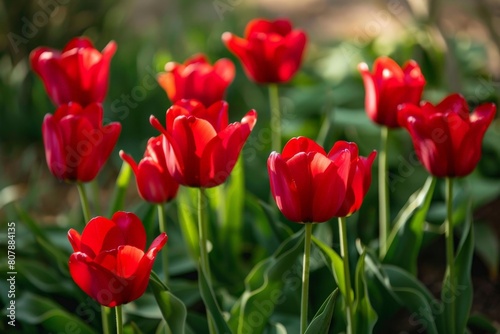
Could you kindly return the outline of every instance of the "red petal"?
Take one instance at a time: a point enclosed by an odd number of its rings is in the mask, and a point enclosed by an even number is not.
[[[288,219],[295,222],[303,222],[303,218],[300,205],[298,191],[287,165],[278,153],[274,152],[269,156],[267,164],[271,190],[272,194],[279,209],[285,216]]]
[[[324,149],[314,141],[310,139],[305,137],[300,136],[292,138],[288,141],[283,149],[282,157],[284,160],[288,160],[296,154],[300,152],[317,152],[323,155],[327,155]]]
[[[71,228],[68,232],[68,239],[73,248],[74,252],[79,252],[81,249],[81,236],[76,230],[72,229]]]
[[[52,174],[59,179],[64,179],[68,178],[68,169],[63,149],[64,145],[64,141],[59,128],[55,121],[55,117],[49,114],[47,114],[44,118],[42,126],[42,131],[45,150],[46,160],[48,166]]]
[[[127,245],[125,246],[119,246],[117,254],[117,267],[116,271],[118,275],[124,278],[129,278],[138,279],[138,276],[144,275],[146,273],[138,272],[137,270],[144,255],[143,251],[137,248],[132,246]]]
[[[90,220],[82,232],[81,243],[81,251],[92,258],[96,257],[99,253],[110,250],[116,249],[121,245],[125,244],[124,236],[115,222],[104,217],[99,216]]]
[[[134,213],[128,212],[120,211],[113,214],[112,220],[116,225],[119,229],[122,235],[123,241],[122,245],[129,245],[135,247],[139,249],[144,250],[146,245],[146,232],[142,222]]]

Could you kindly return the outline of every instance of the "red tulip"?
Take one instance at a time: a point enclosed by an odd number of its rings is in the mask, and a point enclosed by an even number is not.
[[[243,118],[241,122],[236,122],[228,125],[228,104],[224,101],[220,101],[206,108],[199,102],[195,100],[180,100],[166,111],[166,130],[153,115],[150,119],[151,124],[165,135],[165,154],[169,171],[176,181],[182,185],[193,187],[214,187],[224,182],[228,177],[237,161],[240,152],[244,144],[255,124],[257,119],[257,114],[255,110],[249,111]]]
[[[292,30],[292,26],[289,20],[285,19],[280,19],[273,21],[269,21],[261,19],[254,19],[247,24],[244,39],[227,32],[222,35],[222,39],[227,48],[239,58],[248,77],[258,83],[283,83],[289,81],[301,65],[305,46],[307,38],[304,32],[300,30]]]
[[[220,100],[224,100],[225,91],[234,78],[235,74],[235,68],[233,63],[227,59],[219,59],[212,67],[204,54],[197,54],[186,60],[184,64],[179,64],[174,62],[170,62],[165,65],[165,72],[159,74],[158,79],[159,84],[167,93],[170,100],[174,103],[182,99],[196,99],[203,103],[207,107]]]
[[[47,114],[43,120],[42,131],[47,163],[52,174],[61,180],[87,182],[94,179],[110,155],[118,139],[121,129],[120,123],[115,122],[102,127],[103,111],[101,104],[93,103],[84,108],[76,103],[70,103],[59,107],[53,115]]]
[[[280,210],[287,219],[296,222],[324,222],[334,217],[346,217],[359,209],[371,183],[371,166],[376,155],[375,150],[367,158],[358,156],[357,144],[338,140],[327,155],[324,149],[312,140],[304,137],[297,137],[290,140],[285,146],[282,154],[272,152],[267,163],[272,194]]]
[[[138,164],[134,161],[132,157],[120,150],[120,157],[131,166],[136,177],[137,188],[141,197],[148,202],[157,203],[162,203],[170,201],[176,196],[179,186],[170,174],[167,167],[163,144],[162,135],[152,138],[148,142],[144,157]]]
[[[143,224],[135,214],[126,212],[116,212],[111,220],[104,217],[96,217],[90,220],[81,235],[72,228],[67,234],[74,251],[69,260],[69,270],[74,281],[82,290],[100,304],[105,306],[112,307],[128,303],[140,297],[145,292],[156,255],[163,248],[168,238],[165,233],[160,234],[152,243],[148,250],[144,251],[146,244],[146,234]]]
[[[79,37],[71,40],[62,51],[63,52],[45,47],[38,47],[30,53],[31,68],[39,75],[43,82],[48,95],[57,106],[71,102],[76,102],[83,106],[93,103],[101,103],[105,98],[108,86],[108,81],[110,61],[116,50],[116,44],[113,40],[103,49],[102,53],[95,49],[91,41],[85,37]]]
[[[420,100],[425,83],[425,79],[422,74],[418,65],[415,61],[410,60],[401,69],[398,64],[388,57],[380,57],[375,60],[373,74],[369,72],[367,64],[363,63],[359,64],[358,68],[361,73],[364,83],[366,93],[365,100],[365,109],[370,119],[374,122],[380,125],[384,125],[392,128],[399,127],[398,120],[398,105],[404,103],[411,103],[418,104]]]
[[[400,105],[399,120],[400,124],[408,130],[412,138],[416,153],[420,161],[431,174],[438,177],[458,177],[465,176],[471,173],[480,160],[482,140],[487,129],[493,120],[497,107],[492,103],[486,103],[478,106],[471,115],[466,101],[460,94],[452,94],[435,106],[428,102],[422,102],[420,106],[409,104]]]

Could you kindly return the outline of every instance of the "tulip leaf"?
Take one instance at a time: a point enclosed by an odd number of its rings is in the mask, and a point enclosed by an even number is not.
[[[411,274],[403,269],[392,265],[383,265],[382,268],[388,278],[388,283],[392,293],[396,295],[401,305],[406,307],[412,313],[409,318],[410,324],[422,326],[417,329],[424,328],[430,334],[437,334],[443,331],[438,331],[439,325],[442,318],[442,306],[440,302],[436,300],[423,284]]]
[[[368,289],[365,277],[365,258],[366,254],[364,251],[357,262],[355,277],[356,287],[356,299],[354,309],[354,328],[356,329],[356,333],[372,333],[378,317],[371,304],[368,293]]]
[[[68,280],[61,280],[61,278],[56,271],[49,266],[43,264],[43,263],[22,258],[16,262],[16,268],[20,275],[25,278],[34,286],[41,291],[49,293],[74,294],[75,292],[75,285]]]
[[[333,274],[333,275],[342,295],[345,296],[346,294],[346,286],[345,286],[343,261],[341,257],[334,250],[314,236],[312,236],[312,240],[322,253],[325,258],[326,263],[328,267]],[[352,290],[350,293],[353,294]]]
[[[302,251],[304,239],[304,229],[302,229],[290,237],[283,242],[273,255],[259,262],[251,271],[245,279],[245,290],[233,307],[229,321],[233,333],[262,333],[267,324],[274,310],[277,305],[284,302],[282,294],[282,290],[285,284],[295,277],[290,277],[294,272],[294,266],[297,262],[297,257]]]
[[[318,334],[329,333],[329,330],[334,311],[336,301],[338,294],[338,288],[336,288],[327,298],[318,310],[314,317],[307,328],[305,334]]]
[[[118,211],[123,210],[124,206],[125,197],[132,173],[132,169],[129,164],[123,161],[119,174],[116,180],[115,188],[113,193],[113,197],[111,203],[112,203],[109,209],[109,217],[111,217],[114,213]]]
[[[150,282],[156,301],[167,324],[172,333],[184,334],[187,316],[187,310],[185,305],[180,299],[173,295],[154,272],[152,272],[150,278]]]
[[[62,308],[62,306],[55,303],[50,299],[27,292],[21,295],[16,302],[16,322],[20,322],[32,325],[42,325],[46,332],[53,332],[58,333],[62,330],[69,332],[77,332],[83,334],[92,334],[96,332],[79,318]],[[88,311],[93,311],[89,309]]]
[[[198,261],[199,251],[198,233],[197,224],[197,198],[199,189],[182,187],[178,190],[177,201],[179,220],[181,231],[187,244],[189,252],[192,257],[195,261]]]
[[[490,278],[493,282],[497,279],[498,275],[498,270],[500,263],[500,249],[499,240],[496,236],[495,232],[491,226],[485,223],[480,223],[474,222],[474,238],[475,240],[474,245],[478,255],[482,260],[488,268],[490,274]]]
[[[454,261],[454,278],[455,284],[452,286],[450,282],[449,272],[447,271],[443,284],[441,298],[443,302],[445,312],[448,320],[451,310],[449,301],[453,300],[455,309],[454,316],[455,322],[454,326],[457,333],[464,333],[471,308],[473,295],[472,288],[471,274],[472,260],[474,249],[474,228],[472,222],[472,208],[469,203],[467,219],[466,219],[462,236]]]
[[[230,334],[232,333],[228,326],[216,301],[214,292],[207,279],[206,274],[201,266],[200,266],[198,270],[200,276],[199,279],[199,286],[202,298],[207,309],[207,316],[213,320],[213,324],[215,325],[215,329],[218,334]]]
[[[388,250],[383,259],[384,263],[396,265],[410,272],[415,275],[417,271],[417,259],[421,246],[424,233],[424,228],[426,221],[426,216],[430,206],[436,183],[436,178],[429,176],[422,188],[410,196],[407,202],[400,211],[395,220],[395,223],[388,239]]]

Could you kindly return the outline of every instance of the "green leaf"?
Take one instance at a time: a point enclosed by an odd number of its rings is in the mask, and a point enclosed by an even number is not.
[[[453,300],[455,307],[455,330],[458,334],[464,332],[471,309],[473,296],[471,274],[472,260],[474,249],[474,227],[472,223],[472,208],[469,204],[467,219],[466,218],[464,229],[454,262],[454,269],[455,285],[451,285],[450,281],[449,272],[447,272],[444,280],[441,298],[443,302],[446,316],[448,320],[451,311],[449,301]]]
[[[333,275],[342,295],[345,296],[346,294],[346,289],[344,277],[345,277],[344,272],[343,261],[341,257],[331,248],[318,239],[314,236],[312,236],[312,240],[322,253],[325,258],[326,263],[328,267],[333,274]],[[352,290],[350,294],[353,294]]]
[[[180,227],[188,248],[190,254],[195,261],[198,261],[199,253],[198,231],[197,226],[197,203],[198,189],[194,188],[180,187],[177,197],[177,203]]]
[[[491,334],[497,333],[500,329],[500,328],[496,328],[492,322],[484,316],[479,314],[475,314],[470,316],[467,323],[467,326],[473,330],[482,331],[480,332],[489,333],[493,333]]]
[[[276,306],[283,302],[282,295],[282,291],[284,284],[297,277],[292,277],[294,270],[293,266],[296,264],[297,257],[302,251],[304,239],[304,229],[301,230],[284,241],[272,256],[263,260],[256,265],[248,275],[245,280],[245,290],[231,311],[231,316],[229,323],[234,333],[262,333],[268,322]]]
[[[338,295],[338,287],[329,295],[325,301],[321,306],[307,328],[305,334],[325,334],[329,332],[330,324],[333,316],[335,305],[336,300]]]
[[[34,286],[38,289],[44,292],[49,293],[73,294],[75,285],[68,280],[63,280],[62,278],[55,270],[48,266],[36,261],[24,259],[19,259],[16,263],[16,268],[20,274],[30,282]]]
[[[232,333],[222,314],[220,309],[215,298],[215,295],[210,285],[207,280],[206,274],[200,265],[198,271],[200,275],[199,280],[199,286],[202,298],[207,309],[207,312],[212,319],[215,326],[215,329],[218,334],[230,334]]]
[[[354,318],[356,333],[372,333],[378,317],[371,304],[368,293],[368,289],[365,278],[365,270],[364,266],[366,253],[363,252],[358,261],[355,274],[356,280],[356,297],[354,309]]]
[[[109,217],[111,217],[114,213],[118,211],[123,210],[124,206],[125,197],[132,173],[132,169],[129,164],[123,161],[119,174],[117,178],[113,195],[112,203],[109,209]]]
[[[442,306],[440,302],[436,300],[423,284],[411,274],[403,269],[392,265],[383,265],[382,267],[389,280],[388,284],[391,290],[397,297],[401,305],[406,307],[412,313],[409,320],[412,324],[421,326],[419,328],[424,328],[430,334],[438,334],[439,325],[442,320]]]
[[[153,271],[150,280],[151,286],[158,305],[166,322],[172,333],[184,334],[187,316],[187,309],[183,302],[171,293],[154,272]]]
[[[53,332],[58,333],[62,330],[69,332],[77,332],[83,334],[92,334],[96,332],[78,317],[68,312],[59,305],[47,298],[43,297],[27,292],[17,299],[16,306],[16,321],[22,322],[33,325],[39,325],[43,326],[46,332]],[[100,315],[94,314],[94,318]],[[89,309],[88,311],[93,311]]]
[[[383,259],[384,263],[396,265],[416,275],[417,269],[417,260],[421,245],[424,232],[424,228],[426,220],[426,216],[430,206],[436,183],[436,178],[429,176],[422,188],[410,196],[407,202],[400,211],[395,220],[394,226],[388,238],[388,250]]]
[[[499,240],[496,236],[495,232],[491,226],[484,223],[480,223],[474,222],[474,243],[476,252],[488,268],[491,280],[494,281],[498,278],[498,270],[500,263],[500,251]]]

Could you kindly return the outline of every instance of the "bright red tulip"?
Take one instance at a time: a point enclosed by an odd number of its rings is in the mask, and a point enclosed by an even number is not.
[[[167,93],[170,100],[174,103],[182,99],[196,99],[203,103],[207,107],[220,100],[223,100],[227,88],[234,78],[235,74],[235,68],[233,63],[227,59],[219,59],[212,67],[204,54],[197,54],[188,59],[182,64],[170,62],[165,65],[165,72],[159,74],[158,79],[159,84]]]
[[[134,161],[132,157],[120,150],[120,157],[131,166],[136,177],[136,183],[139,194],[146,201],[154,203],[164,203],[173,199],[177,193],[179,185],[170,174],[167,167],[164,151],[162,135],[152,138],[148,141],[144,157],[138,164]]]
[[[94,179],[110,155],[118,139],[121,129],[120,123],[115,122],[102,126],[103,110],[101,105],[97,103],[91,104],[84,108],[76,103],[71,103],[60,106],[53,115],[48,113],[43,120],[42,131],[46,156],[46,160],[50,170],[54,176],[61,180],[87,182]]]
[[[71,102],[76,102],[83,106],[93,103],[101,103],[105,98],[108,86],[108,82],[109,70],[111,59],[117,48],[116,44],[113,40],[103,49],[102,53],[95,49],[91,41],[85,37],[79,37],[71,40],[62,51],[55,50],[45,47],[39,47],[32,51],[30,55],[31,66],[35,73],[39,75],[43,82],[48,95],[57,106]]]
[[[169,171],[176,181],[182,185],[193,187],[214,187],[224,182],[228,177],[237,161],[240,151],[253,128],[257,119],[257,114],[255,110],[249,111],[243,118],[241,122],[236,122],[228,125],[228,104],[224,101],[220,101],[206,108],[198,100],[180,100],[166,111],[166,130],[155,117],[151,116],[150,121],[153,126],[164,134],[165,146],[165,154]]]
[[[116,212],[110,220],[104,217],[96,217],[90,220],[81,235],[72,228],[67,234],[74,251],[69,260],[69,270],[74,281],[82,290],[100,304],[105,306],[112,307],[128,303],[142,296],[147,287],[150,275],[156,255],[163,248],[168,238],[165,233],[160,234],[152,243],[146,252],[146,231],[141,221],[135,214],[127,212]]]
[[[359,64],[358,68],[361,73],[364,83],[366,93],[365,98],[365,109],[370,119],[374,122],[380,125],[384,125],[392,128],[399,127],[398,120],[398,105],[404,103],[411,103],[418,104],[420,100],[425,83],[425,79],[417,63],[412,60],[408,61],[402,68],[394,61],[390,58],[386,57],[380,57],[375,60],[373,73],[370,73],[367,64],[363,63]]]
[[[452,94],[435,106],[428,102],[422,102],[420,106],[409,104],[400,105],[399,120],[400,124],[408,130],[412,138],[416,153],[420,161],[430,174],[439,177],[461,177],[470,174],[479,162],[481,155],[481,145],[485,133],[494,118],[496,107],[493,103],[486,103],[477,107],[473,113],[469,113],[469,108],[465,99],[460,94]]]
[[[247,24],[244,39],[227,32],[222,35],[222,39],[227,48],[240,60],[246,73],[249,78],[258,83],[283,83],[289,81],[299,68],[301,64],[307,38],[304,32],[300,30],[292,30],[292,26],[289,20],[285,19],[280,19],[273,21],[269,21],[262,19],[254,19]]]
[[[287,219],[296,222],[324,222],[334,217],[346,217],[359,209],[371,183],[371,166],[376,155],[375,150],[366,158],[358,155],[358,149],[355,143],[337,141],[328,154],[322,147],[312,140],[304,137],[297,137],[291,139],[285,146],[282,154],[272,152],[267,163],[272,194],[280,210]]]

